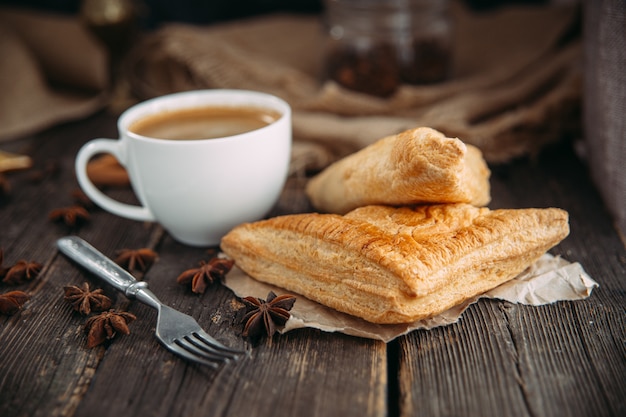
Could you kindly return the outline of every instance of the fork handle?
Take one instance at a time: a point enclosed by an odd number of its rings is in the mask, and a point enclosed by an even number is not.
[[[143,302],[156,307],[153,303],[160,303],[153,293],[147,289],[147,283],[142,281],[138,281],[128,272],[96,249],[84,240],[76,236],[66,236],[57,240],[57,246],[61,252],[91,272],[95,274],[130,298],[138,298]]]

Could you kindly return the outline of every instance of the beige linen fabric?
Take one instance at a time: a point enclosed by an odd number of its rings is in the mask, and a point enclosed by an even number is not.
[[[105,104],[105,92],[108,77],[106,55],[74,17],[55,15],[12,9],[0,9],[0,96],[0,142],[19,138],[45,129],[61,122],[80,119],[94,112]]]
[[[294,109],[294,135],[297,140],[318,144],[337,157],[365,146],[382,137],[418,126],[429,126],[480,147],[488,161],[501,162],[539,150],[544,145],[578,130],[581,92],[581,46],[578,38],[564,42],[565,35],[577,21],[577,9],[570,7],[524,7],[506,8],[484,14],[474,14],[454,2],[452,14],[455,27],[454,74],[448,82],[423,86],[404,85],[391,98],[383,99],[349,91],[320,77],[324,53],[324,31],[320,18],[308,16],[271,15],[204,28],[179,24],[169,25],[150,35],[132,57],[127,69],[135,92],[141,99],[182,90],[202,88],[239,88],[259,90],[278,95],[288,101]]]
[[[331,161],[363,147],[387,135],[418,126],[429,126],[480,147],[488,161],[504,162],[518,156],[538,151],[546,144],[578,130],[581,90],[580,57],[580,39],[562,40],[577,18],[577,9],[570,7],[510,7],[483,14],[473,13],[454,2],[452,12],[455,39],[453,75],[447,82],[422,86],[404,85],[391,98],[383,99],[352,92],[321,78],[325,36],[320,17],[274,14],[207,27],[171,24],[145,36],[127,62],[126,72],[133,99],[143,99],[171,92],[203,88],[235,88],[265,91],[283,97],[294,109],[295,169],[320,169]],[[82,118],[103,106],[107,84],[105,54],[76,18],[0,9],[0,53],[7,58],[0,62],[0,140],[16,138],[68,120]]]

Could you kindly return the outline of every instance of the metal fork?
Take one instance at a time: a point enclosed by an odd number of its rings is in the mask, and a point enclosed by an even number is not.
[[[60,251],[85,268],[116,288],[130,298],[134,298],[156,309],[158,313],[156,329],[156,337],[169,350],[189,360],[211,366],[216,367],[221,363],[236,359],[243,351],[234,350],[225,346],[206,333],[192,317],[165,305],[149,290],[146,282],[138,281],[129,273],[82,239],[75,236],[67,236],[57,240],[57,245]]]

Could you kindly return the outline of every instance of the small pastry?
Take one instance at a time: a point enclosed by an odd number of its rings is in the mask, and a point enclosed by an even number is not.
[[[381,204],[400,206],[429,203],[469,203],[476,206],[486,206],[490,201],[489,170],[480,150],[455,138],[450,138],[431,128],[421,127],[386,137],[336,162],[311,179],[307,185],[306,193],[314,207],[320,212],[344,214],[355,208],[368,205]]]

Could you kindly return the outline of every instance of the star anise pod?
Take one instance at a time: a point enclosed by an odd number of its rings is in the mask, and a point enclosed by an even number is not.
[[[2,280],[5,283],[13,285],[19,285],[36,278],[43,268],[42,264],[36,262],[23,260],[20,260],[6,271]]]
[[[136,316],[127,312],[119,312],[114,310],[110,310],[91,317],[85,322],[85,331],[88,332],[87,348],[92,348],[114,338],[118,332],[126,335],[131,334],[127,324],[136,319]]]
[[[21,291],[11,291],[0,295],[0,314],[8,315],[12,315],[16,313],[21,309],[24,303],[31,297],[25,293]]]
[[[158,257],[157,253],[150,249],[146,248],[139,249],[122,249],[117,252],[115,262],[130,272],[136,272],[138,271],[143,272],[147,271],[157,258]]]
[[[90,290],[89,283],[85,282],[82,287],[74,286],[64,286],[64,299],[68,301],[73,306],[74,310],[84,315],[88,315],[93,311],[101,311],[108,310],[111,306],[112,303],[110,298],[103,294],[103,289]]]
[[[243,298],[243,302],[247,305],[248,311],[243,320],[245,324],[243,332],[244,337],[248,336],[252,338],[263,336],[265,334],[271,338],[278,328],[284,326],[290,316],[289,312],[292,308],[296,300],[295,296],[287,294],[278,296],[271,290],[265,300],[251,296]]]
[[[78,205],[72,205],[74,206],[65,207],[52,210],[49,214],[49,218],[51,221],[64,223],[67,227],[76,227],[89,220],[90,216],[89,213],[85,208]]]
[[[183,285],[187,285],[191,284],[191,288],[192,292],[201,294],[204,293],[208,285],[209,284],[224,277],[230,270],[234,264],[233,260],[215,257],[206,262],[201,260],[198,268],[189,269],[180,274],[177,278],[177,283]]]

